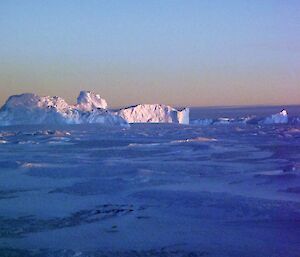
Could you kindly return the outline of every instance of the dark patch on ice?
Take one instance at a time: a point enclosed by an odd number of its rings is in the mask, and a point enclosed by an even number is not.
[[[76,146],[84,148],[106,148],[111,148],[112,146],[116,147],[121,146],[127,146],[131,143],[135,142],[135,141],[118,138],[113,138],[115,139],[107,139],[95,140],[97,139],[91,140],[84,140],[76,141]]]
[[[136,216],[137,219],[150,219],[150,216]]]
[[[0,169],[3,168],[8,168],[15,169],[19,167],[20,165],[18,162],[14,161],[0,161]]]
[[[278,159],[285,158],[289,159],[294,155],[295,155],[299,154],[300,150],[300,145],[298,144],[288,143],[290,144],[284,143],[277,143],[273,142],[273,144],[269,145],[261,145],[260,148],[270,151],[274,153],[272,157],[276,159],[277,157]]]
[[[289,172],[283,172],[283,171],[276,173],[271,171],[269,172],[262,172],[254,175],[255,178],[261,178],[267,180],[264,182],[269,183],[271,183],[276,181],[280,182],[287,181],[293,181],[298,178],[299,178],[299,175],[297,173]]]
[[[241,184],[245,182],[245,180],[233,180],[235,181],[230,181],[228,184],[232,185]]]
[[[33,215],[23,216],[16,218],[9,218],[0,216],[0,238],[9,238],[20,237],[26,234],[50,230],[76,226],[83,224],[98,222],[102,220],[113,218],[120,216],[126,215],[135,212],[140,211],[141,209],[132,205],[124,204],[104,204],[95,207],[94,209],[81,210],[73,213],[69,216],[61,218],[61,217],[46,219],[39,219]]]
[[[117,225],[114,225],[112,226],[108,229],[105,230],[105,232],[110,233],[114,233],[119,232],[117,228]]]
[[[225,193],[196,192],[167,190],[145,190],[132,194],[132,196],[141,200],[146,201],[150,204],[159,204],[161,208],[170,209],[176,209],[176,214],[180,215],[181,212],[198,219],[204,219],[226,221],[280,221],[291,222],[300,229],[300,203],[294,202],[275,200],[268,200],[256,198],[237,196]]]
[[[195,251],[175,250],[163,249],[165,248],[160,249],[140,250],[108,251],[103,251],[99,250],[93,251],[77,251],[66,249],[61,250],[41,249],[36,249],[30,250],[10,248],[2,248],[0,251],[0,256],[3,257],[117,257],[177,257],[200,257],[209,256],[209,253],[205,251]]]
[[[32,190],[23,190],[19,189],[21,190],[13,189],[15,190],[0,190],[0,200],[3,199],[17,198],[18,197],[17,193],[30,191]]]
[[[126,184],[124,180],[120,179],[95,179],[87,182],[77,183],[73,185],[68,187],[54,189],[48,193],[63,193],[79,195],[89,195],[104,194],[108,194],[115,193],[121,191],[126,188]]]
[[[238,159],[240,158],[249,156],[249,153],[247,152],[228,151],[230,152],[216,153],[212,153],[211,156],[212,159],[220,160],[227,160],[229,159],[231,161],[236,159],[237,157]]]
[[[290,187],[286,189],[282,190],[280,190],[281,192],[292,193],[300,194],[300,186],[298,187]]]
[[[103,169],[101,165],[101,164],[94,166],[96,165],[84,165],[84,169],[81,164],[77,164],[79,165],[68,167],[69,166],[59,167],[34,167],[27,171],[26,174],[30,176],[41,177],[46,177],[56,179],[74,178],[81,177],[85,177],[85,178],[94,176],[101,175],[102,169]]]

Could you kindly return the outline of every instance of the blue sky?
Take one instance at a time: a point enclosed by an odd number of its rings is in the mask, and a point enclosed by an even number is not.
[[[72,0],[26,1],[0,0],[0,100],[2,104],[9,95],[27,92],[33,92],[43,95],[57,95],[65,97],[69,102],[74,102],[79,90],[84,89],[96,91],[106,98],[110,106],[114,107],[142,103],[164,103],[177,106],[182,105],[198,106],[215,105],[281,104],[300,104],[300,1],[269,0],[187,1],[150,0],[146,1],[114,1]]]

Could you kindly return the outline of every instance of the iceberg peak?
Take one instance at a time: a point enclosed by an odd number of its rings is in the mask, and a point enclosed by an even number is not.
[[[81,110],[84,111],[90,111],[94,109],[99,109],[97,108],[106,109],[107,107],[107,103],[105,99],[101,98],[99,94],[94,93],[90,91],[80,91],[80,93],[77,99],[77,103],[76,107]]]
[[[286,110],[284,108],[279,114],[282,116],[288,116],[288,114]]]

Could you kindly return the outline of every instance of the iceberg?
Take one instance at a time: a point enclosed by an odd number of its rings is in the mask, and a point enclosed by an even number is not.
[[[189,124],[189,108],[186,108],[181,111],[179,111],[169,106],[161,104],[142,104],[133,106],[122,109],[115,113],[120,116],[129,123],[172,123],[185,124]]]
[[[282,110],[280,113],[274,114],[269,117],[268,117],[263,120],[263,124],[284,124],[288,123],[288,114],[286,110]]]
[[[47,124],[87,124],[94,123],[112,126],[113,125],[128,127],[128,123],[168,123],[189,124],[189,107],[180,111],[166,105],[158,104],[143,104],[125,108],[115,112],[110,112],[107,108],[107,102],[101,96],[90,91],[81,91],[77,99],[77,103],[73,105],[68,104],[63,98],[56,96],[40,96],[30,93],[10,96],[0,111],[0,126],[16,125]]]
[[[0,125],[4,126],[13,125],[50,124],[79,124],[96,123],[111,126],[129,126],[127,122],[122,118],[114,113],[110,112],[106,109],[107,105],[106,101],[97,94],[95,94],[89,91],[81,91],[77,99],[77,105],[69,105],[63,98],[55,96],[54,97],[48,96],[39,96],[35,94],[29,93],[11,96],[0,110]]]
[[[177,112],[178,122],[180,124],[182,124],[189,125],[190,121],[189,122],[189,117],[190,109],[189,108],[185,108],[182,110]]]

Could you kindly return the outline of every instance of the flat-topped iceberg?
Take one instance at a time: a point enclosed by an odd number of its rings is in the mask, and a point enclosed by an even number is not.
[[[169,106],[161,104],[142,104],[134,106],[125,108],[115,112],[129,123],[172,123],[185,124],[189,124],[189,108],[186,108],[181,111],[179,111]]]
[[[69,105],[63,98],[55,96],[54,97],[46,96],[39,96],[35,94],[28,93],[11,96],[0,110],[0,126],[10,125],[37,124],[77,124],[96,123],[111,126],[128,126],[128,123],[123,118],[105,109],[107,106],[107,102],[98,95],[88,91],[81,91],[77,100],[77,104],[73,105]]]

